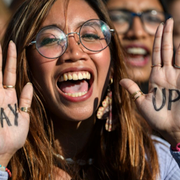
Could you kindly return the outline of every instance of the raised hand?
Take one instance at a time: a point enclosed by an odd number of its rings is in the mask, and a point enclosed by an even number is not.
[[[175,56],[175,61],[173,61],[173,45],[172,41],[173,21],[172,19],[168,19],[165,25],[161,24],[159,26],[156,33],[154,43],[153,50],[152,65],[152,69],[149,81],[149,93],[145,95],[142,95],[137,84],[132,81],[128,79],[124,79],[119,83],[125,87],[134,98],[138,109],[152,127],[160,132],[164,137],[173,147],[180,142],[180,46],[177,50]]]
[[[17,63],[16,54],[16,48],[15,44],[11,41],[9,45],[6,64],[5,67],[4,74],[3,76],[2,69],[2,50],[0,46],[0,165],[6,166],[14,153],[24,145],[29,129],[29,121],[30,119],[29,112],[32,100],[33,90],[31,83],[29,83],[23,88],[19,102],[19,106],[18,103],[15,87],[16,81],[16,61]]]

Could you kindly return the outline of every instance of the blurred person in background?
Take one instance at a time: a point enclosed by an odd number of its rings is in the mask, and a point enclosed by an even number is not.
[[[155,33],[157,28],[160,23],[165,21],[168,17],[168,15],[165,7],[161,0],[106,0],[106,4],[111,18],[119,35],[121,43],[124,48],[126,57],[125,60],[127,67],[128,74],[130,75],[130,78],[137,82],[140,86],[144,93],[148,92],[148,82],[151,70],[151,61],[153,42]]]
[[[13,13],[18,9],[25,0],[12,0],[11,5],[10,3],[10,8]]]
[[[174,21],[173,37],[174,41],[174,48],[177,49],[179,45],[180,41],[180,0],[164,0],[164,1],[166,4],[169,14],[173,17]]]
[[[3,36],[9,20],[11,16],[11,13],[7,6],[4,2],[4,1],[1,0],[0,3],[0,42]]]

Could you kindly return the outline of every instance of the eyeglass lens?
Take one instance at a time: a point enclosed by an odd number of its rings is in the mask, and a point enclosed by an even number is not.
[[[88,50],[91,51],[96,52],[100,51],[104,49],[109,45],[111,38],[111,34],[109,26],[104,22],[100,20],[89,20],[84,23],[81,27],[79,31],[79,33],[74,34],[75,36],[79,35],[79,40],[84,47]],[[55,26],[49,26],[51,27],[46,27],[41,30],[38,34],[36,38],[36,47],[40,54],[45,57],[50,58],[56,58],[62,55],[65,51],[68,45],[68,34],[66,35],[62,30]]]
[[[145,30],[150,34],[155,34],[157,28],[160,23],[165,21],[165,17],[164,13],[156,11],[157,10],[146,11],[139,14],[134,13],[129,11],[123,10],[110,10],[109,12],[111,20],[114,22],[115,26],[116,30],[117,28],[118,33],[126,33],[129,29],[132,23],[133,23],[133,19],[135,16],[139,16],[140,17],[143,24]]]

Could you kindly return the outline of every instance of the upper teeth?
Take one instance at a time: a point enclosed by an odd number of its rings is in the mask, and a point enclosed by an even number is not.
[[[128,53],[133,54],[138,54],[143,55],[147,54],[147,51],[145,49],[141,48],[137,48],[133,47],[134,48],[128,48],[127,51]]]
[[[91,78],[91,74],[89,72],[85,71],[81,72],[83,71],[79,72],[71,72],[65,73],[62,75],[61,76],[59,80],[59,82],[61,82],[69,80],[75,80],[90,79]]]

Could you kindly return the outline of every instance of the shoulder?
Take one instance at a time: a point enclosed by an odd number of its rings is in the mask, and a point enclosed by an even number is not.
[[[158,158],[159,163],[160,171],[161,180],[169,180],[169,179],[173,180],[177,180],[180,176],[180,169],[176,161],[173,157],[170,151],[170,144],[166,141],[161,138],[156,136],[152,136],[152,139],[153,141],[157,152]]]

